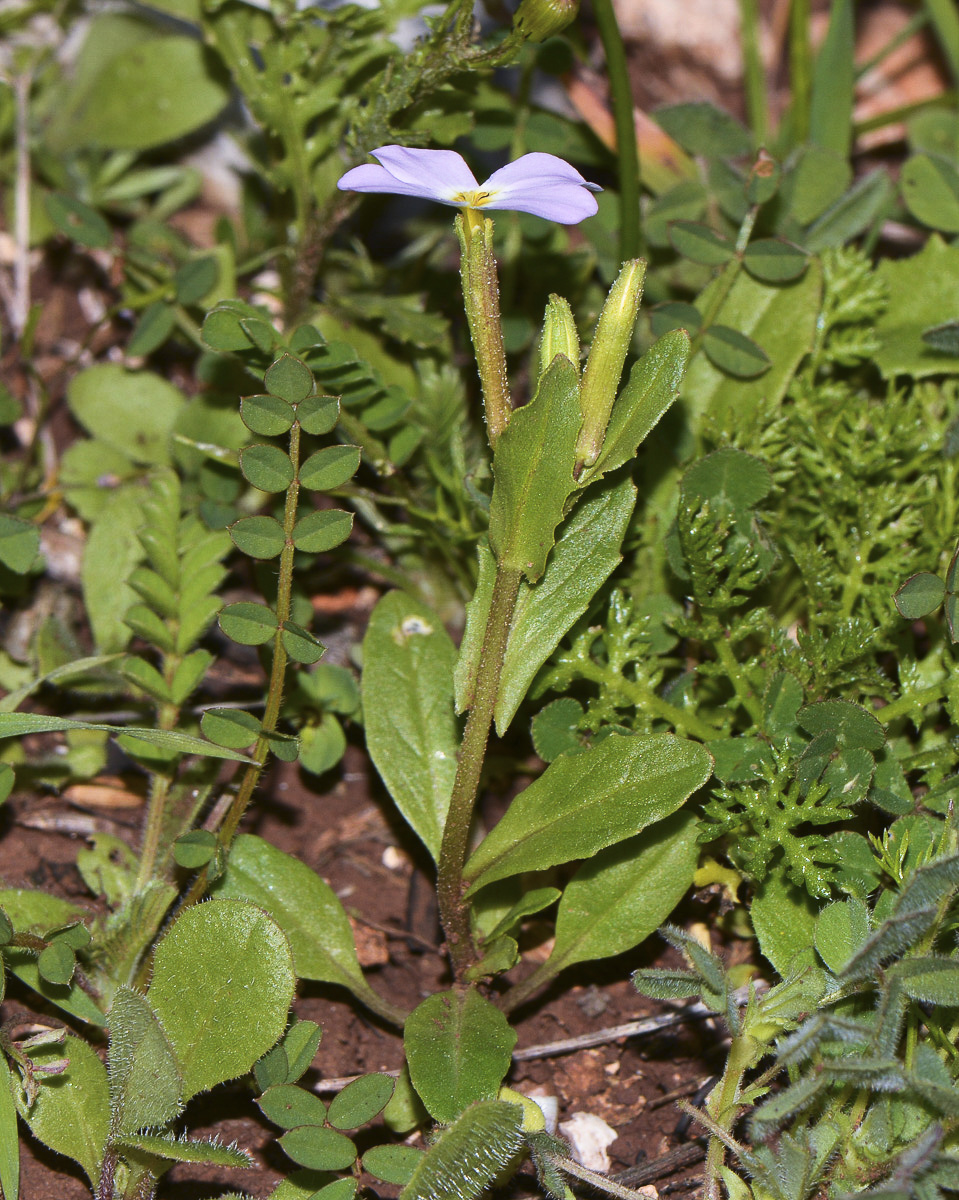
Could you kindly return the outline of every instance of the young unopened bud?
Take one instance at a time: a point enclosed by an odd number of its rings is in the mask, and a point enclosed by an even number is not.
[[[564,355],[578,370],[579,364],[580,346],[578,334],[570,305],[563,297],[551,293],[546,309],[542,336],[539,349],[539,377],[543,375],[557,355]]]
[[[576,19],[579,9],[579,0],[522,0],[514,17],[514,28],[521,33],[524,38],[536,42],[541,42],[561,32]]]
[[[584,421],[576,449],[576,458],[580,468],[591,466],[599,456],[638,315],[646,268],[646,260],[634,259],[626,262],[611,289],[599,318],[583,375],[580,397]]]

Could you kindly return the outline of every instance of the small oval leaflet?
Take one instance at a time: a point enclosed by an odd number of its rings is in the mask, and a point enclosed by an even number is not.
[[[242,645],[262,645],[269,641],[274,635],[278,626],[276,615],[268,606],[256,602],[242,601],[227,606],[219,613],[218,620],[221,628],[228,637]]]
[[[357,1152],[354,1143],[343,1134],[331,1129],[308,1125],[292,1129],[278,1140],[287,1155],[300,1165],[315,1170],[348,1170],[356,1160]]]
[[[282,397],[267,395],[253,395],[242,399],[240,409],[241,419],[253,433],[262,436],[279,436],[289,431],[296,418],[294,410]]]
[[[313,390],[313,374],[303,362],[289,354],[285,354],[268,368],[264,376],[264,383],[268,393],[279,397],[291,404],[296,404],[306,399]]]
[[[252,486],[264,492],[271,493],[285,491],[293,481],[295,474],[294,466],[288,454],[278,447],[266,444],[254,444],[243,449],[240,454],[240,465],[243,475]]]
[[[335,396],[308,396],[296,406],[296,417],[304,432],[314,435],[322,435],[331,431],[335,426],[339,416],[339,401]]]
[[[692,261],[707,266],[722,266],[734,256],[735,248],[733,244],[704,224],[683,220],[679,220],[672,223],[669,228],[670,241],[677,252]]]
[[[404,1186],[409,1182],[424,1152],[419,1147],[396,1145],[381,1145],[373,1147],[363,1155],[362,1162],[363,1168],[370,1174],[384,1182]]]
[[[347,1085],[330,1103],[328,1119],[330,1124],[341,1130],[356,1129],[370,1121],[382,1111],[392,1096],[395,1088],[395,1080],[389,1076],[381,1074],[370,1074],[359,1078]]]
[[[351,478],[359,466],[360,456],[359,447],[346,445],[329,446],[318,451],[309,457],[300,469],[299,477],[301,485],[314,491],[326,491],[340,487]]]
[[[284,1129],[290,1129],[302,1126],[322,1126],[326,1119],[326,1106],[319,1097],[296,1085],[284,1083],[268,1088],[259,1099],[257,1103],[264,1115],[275,1124]]]
[[[229,528],[230,536],[239,549],[253,558],[267,560],[277,557],[282,551],[285,544],[285,538],[282,526],[275,518],[267,516],[242,517]]]
[[[219,745],[238,750],[247,747],[258,737],[262,727],[260,720],[250,713],[243,710],[218,708],[207,709],[201,718],[201,732],[211,741]]]
[[[292,536],[294,545],[297,549],[309,553],[323,553],[346,541],[352,528],[353,518],[352,514],[341,510],[323,510],[309,513],[298,521],[294,527]]]
[[[917,620],[935,611],[943,602],[946,592],[946,584],[936,575],[929,572],[919,572],[906,580],[894,595],[894,601],[899,612],[906,620]]]
[[[766,352],[752,340],[737,330],[727,326],[717,324],[710,327],[704,335],[703,347],[707,356],[714,366],[730,374],[744,378],[752,378],[765,372],[771,364]]]

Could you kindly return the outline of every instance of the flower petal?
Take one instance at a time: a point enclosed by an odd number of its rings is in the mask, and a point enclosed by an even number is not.
[[[523,156],[495,172],[481,185],[481,189],[495,193],[483,208],[522,211],[564,224],[574,224],[598,212],[598,204],[590,193],[603,190],[586,180],[575,168],[556,156],[539,151]]]
[[[463,158],[454,151],[385,146],[370,152],[382,165],[365,164],[348,171],[339,181],[337,186],[342,190],[386,192],[420,197],[448,204],[455,204],[454,196],[477,189],[477,182]]]

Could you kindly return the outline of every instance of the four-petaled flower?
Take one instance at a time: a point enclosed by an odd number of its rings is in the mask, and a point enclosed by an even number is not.
[[[350,170],[337,182],[340,190],[391,193],[419,197],[462,208],[470,215],[470,210],[512,210],[530,213],[562,224],[575,224],[596,213],[599,207],[592,193],[603,189],[584,179],[576,169],[557,156],[540,152],[529,153],[495,172],[482,184],[478,183],[463,158],[455,151],[384,146],[370,152],[380,165],[364,164]]]

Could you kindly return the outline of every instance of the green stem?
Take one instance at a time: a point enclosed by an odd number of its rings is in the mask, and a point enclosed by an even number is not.
[[[472,821],[512,618],[522,575],[520,569],[497,568],[472,702],[463,737],[440,851],[437,888],[441,920],[457,980],[461,978],[477,957],[470,926],[469,909],[463,898],[463,873]]]
[[[640,163],[632,93],[624,44],[611,0],[593,0],[593,8],[606,60],[616,137],[616,148],[620,189],[620,260],[624,261],[642,256],[644,248],[640,217]]]
[[[721,631],[718,636],[712,639],[712,645],[734,688],[737,697],[755,724],[760,728],[763,724],[763,715],[761,702],[743,672],[741,665],[734,655],[725,632]]]
[[[739,0],[741,37],[744,61],[744,75],[746,106],[749,122],[758,145],[766,146],[769,136],[769,113],[764,70],[759,41],[759,9],[758,0]]]
[[[916,708],[940,701],[946,693],[948,680],[930,685],[915,692],[911,692],[883,707],[874,710],[874,715],[884,725],[889,725],[901,717],[910,715]]]
[[[479,216],[471,209],[456,217],[455,226],[461,247],[461,275],[465,308],[482,389],[490,445],[493,449],[509,421],[512,410],[499,308],[499,290],[496,264],[493,252],[493,222]]]
[[[739,1113],[738,1099],[741,1083],[745,1072],[756,1064],[758,1044],[751,1036],[744,1035],[733,1038],[722,1078],[707,1100],[706,1109],[718,1128],[730,1135]],[[724,1165],[725,1149],[724,1139],[715,1135],[710,1138],[704,1172],[703,1194],[706,1200],[720,1200],[722,1193],[720,1168]]]

